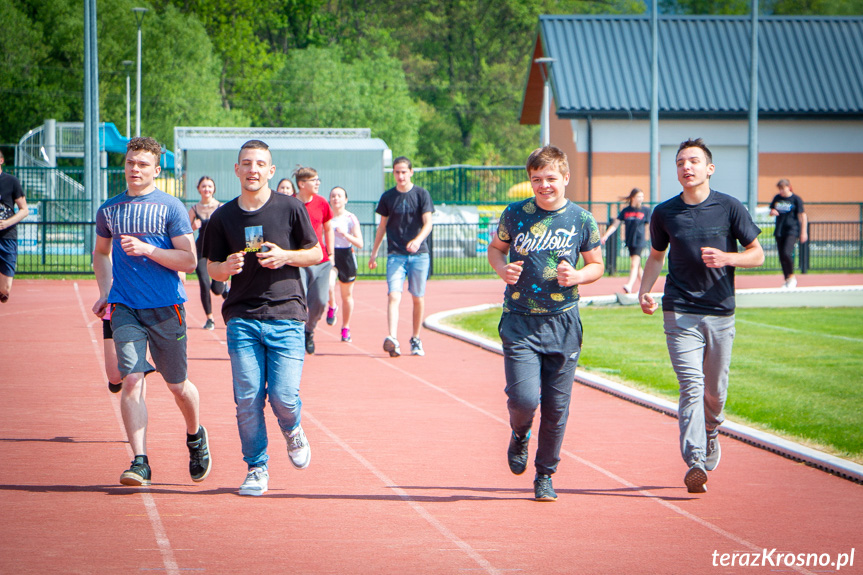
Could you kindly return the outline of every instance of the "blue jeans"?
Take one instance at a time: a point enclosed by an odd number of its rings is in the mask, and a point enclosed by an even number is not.
[[[266,467],[268,459],[267,450],[268,440],[265,422],[264,409],[267,396],[282,432],[289,433],[301,424],[301,403],[299,390],[305,353],[304,340],[304,323],[293,320],[254,320],[242,318],[231,318],[227,324],[227,341],[233,377],[233,386],[239,432],[244,460],[249,467]]]
[[[405,279],[407,276],[409,292],[416,297],[423,297],[430,268],[430,253],[418,253],[409,255],[395,254],[388,254],[387,259],[387,272],[388,293],[402,293]]]

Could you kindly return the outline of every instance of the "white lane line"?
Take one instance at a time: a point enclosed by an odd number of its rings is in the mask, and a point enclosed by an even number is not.
[[[497,569],[476,550],[460,538],[417,502],[404,490],[396,485],[393,481],[358,452],[325,426],[321,421],[304,409],[302,414],[303,418],[307,418],[333,441],[360,463],[386,486],[390,488],[418,514],[449,541],[466,554],[482,568],[486,573],[498,575],[502,572]]]
[[[812,330],[802,330],[747,320],[737,317],[734,321],[741,323],[753,325],[766,328],[804,335],[808,338],[817,337],[837,339],[857,343],[863,343],[863,339],[832,334],[826,334],[810,331]]]
[[[730,540],[755,552],[762,552],[763,548],[691,513],[674,504],[664,500],[661,496],[648,491],[638,489],[639,493],[683,517],[692,521]],[[397,367],[393,364],[380,358],[374,358],[382,363],[406,376],[430,388],[440,392],[466,406],[509,428],[509,423],[503,419],[440,387],[414,374]],[[563,449],[562,454],[608,477],[614,481],[628,488],[637,488],[637,486],[596,464]],[[794,566],[790,568],[805,575],[815,575],[806,569]]]
[[[139,490],[140,494],[144,504],[166,572],[170,575],[180,575],[180,570],[175,559],[173,550],[162,521],[154,498],[150,492],[145,490]],[[98,346],[93,327],[94,323],[92,319],[96,316],[90,316],[90,310],[83,304],[78,282],[73,283],[74,288],[84,323],[87,327],[93,348],[94,355],[98,368],[98,373],[102,373],[104,368],[104,361],[101,350]],[[125,436],[125,430],[118,402],[111,401],[116,419],[121,431]],[[127,450],[131,460],[134,456],[128,443]]]

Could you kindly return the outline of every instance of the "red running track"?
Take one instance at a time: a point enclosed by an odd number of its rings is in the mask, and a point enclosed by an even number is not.
[[[0,307],[0,573],[271,573],[420,574],[834,573],[837,566],[788,567],[778,553],[815,554],[827,562],[855,560],[840,572],[863,573],[863,487],[724,437],[722,465],[710,475],[708,494],[695,496],[686,493],[674,419],[579,385],[575,388],[562,462],[553,482],[560,498],[555,504],[532,501],[532,473],[513,477],[504,458],[509,435],[500,356],[425,330],[426,357],[389,358],[380,348],[385,332],[386,287],[382,281],[358,282],[352,344],[340,343],[338,325],[318,327],[316,355],[307,359],[302,387],[304,425],[314,454],[306,471],[293,470],[273,418],[269,413],[271,490],[259,499],[235,494],[245,474],[235,422],[224,327],[219,318],[215,332],[201,330],[204,320],[195,285],[187,284],[191,378],[201,391],[203,422],[209,429],[215,468],[205,483],[195,484],[188,477],[182,418],[159,376],[148,378],[149,445],[154,484],[148,489],[122,487],[117,480],[131,458],[120,421],[118,398],[107,391],[102,365],[100,324],[89,311],[97,293],[94,281],[16,280],[10,302]],[[500,300],[504,284],[495,280],[430,281],[426,313]],[[862,275],[801,276],[802,285],[863,284]],[[605,278],[581,291],[594,296],[619,289],[622,278]],[[777,283],[775,276],[743,276],[738,287],[767,287]],[[400,328],[403,350],[409,335],[409,301],[403,301]],[[761,562],[767,553],[767,567],[739,567],[740,560]],[[735,566],[721,565],[722,554],[735,555]]]

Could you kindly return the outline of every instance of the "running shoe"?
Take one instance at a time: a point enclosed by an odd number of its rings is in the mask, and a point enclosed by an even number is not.
[[[529,430],[524,438],[520,438],[512,431],[507,454],[509,467],[513,474],[519,475],[525,472],[528,460],[528,449],[531,433]]]
[[[537,474],[534,481],[535,501],[557,501],[557,495],[553,489],[551,475]]]
[[[209,330],[214,330],[215,325],[213,320],[211,319],[207,319],[205,324],[202,329]]]
[[[212,462],[208,447],[208,436],[206,428],[200,425],[198,433],[200,435],[199,439],[191,441],[187,441],[187,445],[190,455],[189,469],[192,480],[196,482],[200,482],[206,479],[212,467]]]
[[[352,341],[350,328],[343,328],[341,331],[341,341],[344,342],[350,342]]]
[[[721,457],[721,449],[718,437],[718,432],[714,436],[708,435],[707,448],[706,446],[705,469],[708,471],[713,471],[719,464]]]
[[[239,488],[239,495],[250,496],[262,496],[268,489],[268,472],[266,468],[260,467],[254,467],[249,470],[243,483]]]
[[[394,337],[389,336],[384,340],[383,347],[384,351],[388,352],[391,357],[400,357],[400,347],[398,342]]]
[[[708,480],[707,473],[703,466],[696,464],[690,467],[685,476],[684,481],[689,493],[704,493],[708,490],[706,484]]]
[[[411,353],[412,355],[421,356],[425,355],[422,344],[421,340],[417,337],[413,337],[410,339]]]
[[[108,382],[108,388],[111,393],[119,393],[122,389],[122,381],[118,383],[113,383],[109,381]]]
[[[315,353],[315,349],[314,336],[313,332],[305,332],[305,347],[306,353],[311,355]]]
[[[151,468],[142,456],[137,456],[132,460],[130,468],[121,474],[120,483],[124,485],[133,486],[151,486]]]
[[[326,323],[331,326],[335,324],[336,320],[336,314],[338,307],[328,307],[326,318]]]
[[[288,443],[288,451],[291,462],[296,469],[303,469],[307,468],[310,462],[311,452],[307,439],[301,426],[299,426],[289,433],[283,433]]]

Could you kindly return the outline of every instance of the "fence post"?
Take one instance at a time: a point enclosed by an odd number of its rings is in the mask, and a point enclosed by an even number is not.
[[[434,227],[427,237],[429,253],[429,277],[434,276]]]
[[[808,273],[810,265],[810,252],[809,247],[812,240],[810,235],[811,228],[807,220],[807,242],[799,244],[800,271],[802,275]]]
[[[608,275],[614,275],[617,270],[618,240],[618,234],[614,233],[606,242],[605,246],[606,248],[606,271]]]

